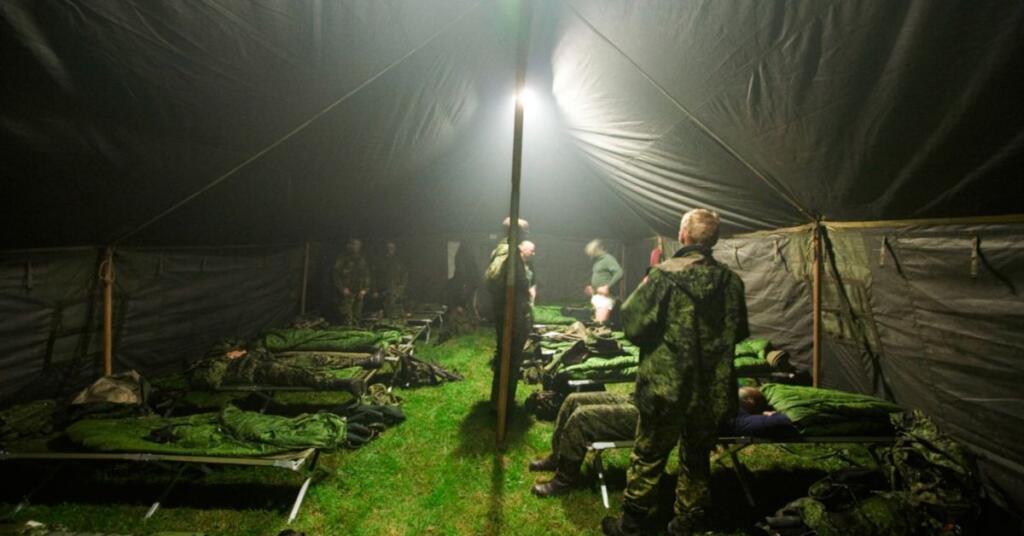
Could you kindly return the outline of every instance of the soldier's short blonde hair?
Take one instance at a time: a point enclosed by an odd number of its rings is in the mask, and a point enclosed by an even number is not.
[[[596,257],[601,254],[606,252],[604,245],[599,239],[594,239],[588,243],[585,247],[585,253],[590,257]]]
[[[709,247],[713,246],[717,243],[719,236],[719,230],[720,218],[717,212],[702,208],[698,208],[689,211],[683,215],[681,220],[680,229],[685,229],[691,242]]]

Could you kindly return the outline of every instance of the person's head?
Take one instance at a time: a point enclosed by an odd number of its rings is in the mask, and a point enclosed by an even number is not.
[[[392,256],[396,255],[397,251],[397,247],[395,243],[392,241],[388,241],[386,244],[386,252],[388,256]]]
[[[757,414],[766,410],[767,406],[766,400],[760,390],[755,387],[741,387],[738,394],[741,407],[749,414]]]
[[[526,240],[520,243],[519,248],[523,260],[528,260],[535,254],[536,246],[532,241]]]
[[[594,239],[588,243],[585,247],[585,252],[590,258],[595,258],[605,253],[606,251],[604,244],[598,239]]]
[[[529,232],[529,224],[527,220],[520,218],[518,220],[518,227],[520,232],[520,236],[524,235]],[[511,223],[510,217],[506,217],[503,221],[502,224],[506,232],[509,230]]]
[[[686,212],[681,220],[678,240],[684,245],[701,245],[710,248],[718,242],[720,217],[716,212],[706,209],[698,208]]]
[[[351,254],[359,254],[361,250],[362,244],[361,240],[354,238],[350,238],[346,244],[347,251]]]

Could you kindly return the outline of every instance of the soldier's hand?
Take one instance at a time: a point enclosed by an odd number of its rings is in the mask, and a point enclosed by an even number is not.
[[[343,288],[342,290],[342,294],[347,297],[351,295],[351,293],[350,289],[346,288]]]
[[[588,296],[593,296],[594,292],[594,291],[592,287],[593,286],[587,285],[584,290],[585,294]]]
[[[606,285],[599,287],[596,290],[597,293],[604,296],[608,296],[609,294],[609,287]]]

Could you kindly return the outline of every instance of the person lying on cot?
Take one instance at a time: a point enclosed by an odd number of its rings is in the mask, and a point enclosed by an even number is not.
[[[192,388],[207,390],[240,385],[267,385],[281,387],[303,387],[332,390],[350,390],[359,388],[358,379],[350,377],[358,369],[380,368],[382,361],[381,355],[322,352],[290,352],[286,354],[275,355],[259,345],[248,347],[239,341],[227,341],[213,347],[204,357],[191,365],[185,373]]]
[[[571,393],[562,404],[555,422],[551,452],[549,456],[529,462],[529,470],[538,472],[555,471],[554,479],[536,484],[531,488],[532,494],[542,497],[561,495],[580,485],[581,477],[581,466],[587,451],[587,445],[597,441],[629,441],[634,439],[639,413],[630,396],[606,392]],[[729,429],[720,431],[722,436],[780,437],[797,432],[788,418],[780,412],[769,411],[764,397],[758,388],[744,387],[739,390],[739,410]]]

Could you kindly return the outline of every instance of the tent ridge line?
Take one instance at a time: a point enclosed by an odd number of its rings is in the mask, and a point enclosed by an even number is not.
[[[684,115],[704,133],[773,190],[809,219],[813,220],[817,219],[792,196],[749,162],[706,125],[695,116],[661,85],[656,81],[632,58],[578,11],[569,0],[561,1],[590,29],[637,69],[640,74],[679,109]]]
[[[1024,223],[1024,213],[986,216],[951,217],[947,218],[921,218],[856,221],[844,221],[822,220],[826,227],[838,229],[854,229],[861,228],[866,229],[899,226],[942,225],[964,225],[1003,224]]]
[[[1013,224],[1024,223],[1024,214],[1008,214],[1004,215],[964,217],[904,219],[853,221],[820,220],[820,224],[829,229],[878,229],[892,227],[901,227],[927,225],[975,225],[998,224]],[[813,222],[800,225],[731,235],[722,239],[760,237],[776,234],[786,234],[810,231],[818,224]]]

